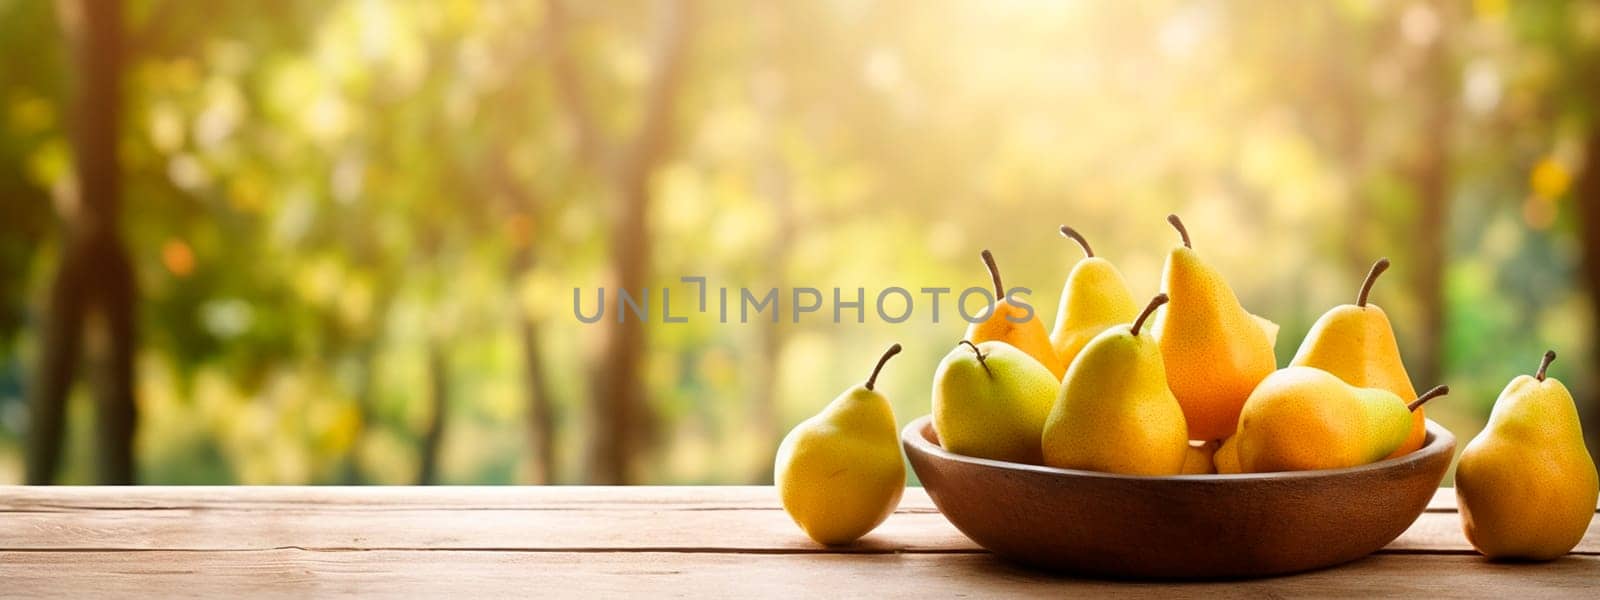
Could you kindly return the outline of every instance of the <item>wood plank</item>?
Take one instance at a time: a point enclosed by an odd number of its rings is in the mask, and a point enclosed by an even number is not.
[[[245,487],[223,486],[150,486],[134,488],[81,486],[0,486],[0,513],[19,510],[34,511],[62,508],[88,509],[212,507],[242,508],[308,504],[353,510],[370,510],[399,505],[408,509],[446,507],[540,510],[569,507],[602,508],[645,505],[672,505],[778,509],[776,493],[770,486],[672,486],[650,487],[559,486],[467,486],[433,487],[399,486],[373,487],[324,486],[267,486]],[[907,488],[900,507],[902,511],[937,510],[922,487]],[[1456,501],[1453,488],[1439,488],[1427,507],[1431,511],[1455,511]]]
[[[808,541],[780,509],[683,510],[646,508],[630,509],[557,510],[447,509],[363,511],[299,508],[236,510],[216,509],[60,511],[4,514],[0,549],[261,549],[292,546],[319,549],[373,548],[470,549],[701,549],[812,552],[829,551]],[[849,551],[870,552],[969,550],[976,549],[937,512],[894,514],[884,525]]]
[[[232,509],[275,508],[306,505],[335,509],[367,511],[392,507],[533,510],[616,508],[651,506],[674,508],[744,508],[780,510],[776,492],[771,486],[373,486],[152,486],[130,487],[94,486],[0,486],[0,512],[64,509],[110,509],[133,508],[166,509],[218,507]],[[922,488],[908,488],[899,509],[936,511]]]
[[[1438,488],[1435,492],[1428,505],[1425,510],[1439,512],[1453,512],[1457,510],[1457,500],[1454,488]],[[1599,500],[1596,504],[1600,504]]]
[[[185,497],[183,488],[144,490],[100,488],[73,490],[38,488],[0,498],[4,535],[0,537],[0,549],[59,550],[257,550],[293,547],[313,549],[660,550],[812,553],[975,552],[980,550],[933,509],[921,489],[909,490],[901,510],[856,546],[842,550],[823,548],[806,539],[779,508],[770,488],[554,488],[352,488],[336,489],[286,488],[208,489]],[[1401,552],[1472,552],[1454,512],[1427,512],[1386,550]],[[1577,552],[1600,555],[1600,520],[1596,520]],[[117,509],[119,503],[140,508]]]
[[[0,576],[7,598],[84,597],[256,597],[355,596],[373,598],[413,596],[462,597],[753,597],[811,595],[905,598],[954,597],[1033,597],[1041,594],[1134,597],[1294,596],[1364,598],[1387,596],[1413,598],[1474,597],[1556,598],[1592,596],[1600,581],[1600,558],[1571,556],[1541,565],[1499,564],[1464,555],[1375,555],[1338,568],[1257,581],[1160,583],[1098,581],[1041,574],[1004,564],[986,554],[760,555],[705,553],[604,553],[424,551],[319,551],[281,549],[237,552],[0,552]]]

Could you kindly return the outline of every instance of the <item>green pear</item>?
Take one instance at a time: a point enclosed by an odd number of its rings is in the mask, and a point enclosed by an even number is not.
[[[1378,461],[1389,455],[1407,439],[1411,425],[1411,411],[1431,399],[1447,393],[1448,387],[1440,386],[1425,393],[1409,405],[1398,396],[1384,389],[1356,387],[1323,370],[1310,367],[1292,366],[1274,372],[1265,378],[1246,401],[1240,416],[1237,433],[1228,441],[1235,443],[1239,468],[1244,472],[1268,472],[1347,468]]]
[[[1166,295],[1158,294],[1131,325],[1117,325],[1100,333],[1084,347],[1068,371],[1044,429],[1041,444],[1045,464],[1056,467],[1138,475],[1176,475],[1182,471],[1189,446],[1188,429],[1181,406],[1169,388],[1159,346],[1147,329],[1141,330],[1147,318],[1168,299]]]
[[[820,413],[798,424],[782,441],[775,460],[774,481],[783,506],[798,526],[810,537],[823,544],[846,544],[870,532],[894,511],[902,495],[906,476],[895,419],[888,399],[875,388],[876,379],[887,360],[902,350],[896,343],[884,353],[866,381],[843,392]]]
[[[1582,540],[1594,515],[1600,484],[1595,465],[1585,446],[1573,397],[1561,382],[1545,374],[1556,353],[1548,351],[1534,376],[1521,375],[1512,380],[1495,402],[1485,429],[1469,442],[1461,454],[1454,479],[1465,536],[1483,554],[1494,559],[1547,560],[1566,554]]]
[[[1114,325],[1130,323],[1137,316],[1138,308],[1123,276],[1108,260],[1096,256],[1086,239],[1074,229],[1062,224],[1060,231],[1062,235],[1077,242],[1086,256],[1071,269],[1064,285],[1054,326],[1049,338],[1063,368],[1067,369],[1086,344],[1097,335]]]
[[[935,373],[932,402],[934,426],[943,447],[953,453],[975,457],[1039,465],[1041,459],[1040,440],[1046,418],[1051,410],[1059,383],[1051,371],[1028,354],[1005,342],[991,341],[975,344],[963,339],[941,362]]]

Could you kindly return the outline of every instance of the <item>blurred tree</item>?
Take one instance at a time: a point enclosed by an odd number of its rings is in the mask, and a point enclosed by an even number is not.
[[[439,483],[439,453],[448,412],[450,395],[449,369],[441,342],[434,340],[429,342],[426,354],[429,389],[428,393],[431,416],[421,442],[419,468],[416,482],[420,485],[431,485]]]
[[[1576,51],[1570,67],[1575,74],[1571,81],[1580,82],[1566,92],[1577,100],[1574,106],[1583,125],[1582,143],[1583,157],[1572,193],[1577,215],[1577,228],[1581,242],[1580,265],[1584,280],[1588,287],[1591,329],[1590,340],[1600,340],[1600,47],[1592,46]],[[1590,391],[1586,400],[1580,399],[1579,406],[1589,451],[1600,460],[1600,395]],[[1591,351],[1592,362],[1588,370],[1600,372],[1600,351]]]
[[[790,289],[788,271],[800,224],[795,206],[793,172],[783,144],[789,139],[786,116],[795,111],[787,105],[788,80],[780,75],[783,65],[782,47],[791,42],[785,34],[787,24],[799,15],[775,7],[750,24],[757,30],[752,41],[758,60],[747,72],[746,87],[759,118],[762,148],[753,166],[756,192],[770,205],[774,230],[760,259],[760,269],[768,280],[754,285],[754,289]],[[760,456],[774,455],[785,431],[779,408],[779,372],[783,351],[789,340],[788,329],[778,321],[759,319],[759,358],[753,368],[750,402],[751,427],[758,435]],[[755,482],[763,483],[772,481],[772,461],[762,461],[763,471],[755,475]]]
[[[595,120],[590,102],[578,76],[564,35],[570,27],[563,2],[550,0],[547,18],[552,19],[554,76],[558,94],[577,133],[580,152],[588,167],[610,183],[616,202],[611,213],[612,304],[599,363],[591,371],[591,417],[589,483],[624,484],[634,480],[633,464],[645,441],[654,439],[654,424],[643,391],[642,351],[646,342],[644,320],[626,315],[618,290],[644,294],[649,283],[651,176],[664,160],[674,140],[675,112],[685,65],[692,17],[687,0],[663,0],[657,3],[649,52],[649,75],[638,105],[640,116],[633,132],[615,147]]]
[[[556,433],[555,394],[541,349],[545,340],[544,327],[524,303],[524,287],[538,263],[537,243],[543,242],[550,228],[545,221],[556,209],[532,183],[520,179],[515,162],[519,143],[528,143],[529,133],[535,130],[533,112],[544,107],[534,102],[528,86],[509,80],[489,100],[489,104],[506,107],[504,121],[487,132],[488,142],[482,178],[488,195],[501,199],[505,238],[510,247],[505,276],[521,354],[523,392],[525,396],[527,433],[532,466],[529,483],[546,484],[558,481]],[[514,73],[529,68],[531,56],[560,40],[561,33],[553,28],[559,21],[546,15],[538,36],[524,36],[507,51],[506,64]],[[561,49],[546,53],[561,57]],[[547,70],[566,67],[546,65]]]
[[[27,482],[46,485],[54,480],[61,452],[66,404],[89,324],[104,328],[93,340],[100,471],[98,477],[101,484],[131,484],[135,482],[133,438],[136,426],[133,362],[136,343],[135,312],[136,280],[120,231],[122,174],[118,156],[122,109],[122,70],[126,62],[121,1],[61,0],[57,5],[77,76],[70,114],[75,187],[60,215],[65,227],[66,247],[49,294],[42,354],[36,374]]]
[[[1413,44],[1422,46],[1421,56],[1415,67],[1421,111],[1419,136],[1421,147],[1411,166],[1418,204],[1417,218],[1412,232],[1417,253],[1416,266],[1412,271],[1420,310],[1413,352],[1418,359],[1410,362],[1409,372],[1418,386],[1429,386],[1443,378],[1443,344],[1447,309],[1443,284],[1447,263],[1449,220],[1448,208],[1451,191],[1451,151],[1457,101],[1457,71],[1451,49],[1452,31],[1460,23],[1449,2],[1439,0],[1412,6],[1402,18],[1401,28]]]

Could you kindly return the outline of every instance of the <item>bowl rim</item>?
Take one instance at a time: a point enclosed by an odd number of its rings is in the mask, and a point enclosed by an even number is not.
[[[933,431],[932,414],[915,418],[903,428],[901,434],[902,443],[907,449],[948,461],[964,463],[986,468],[1028,472],[1047,475],[1134,482],[1156,482],[1249,481],[1299,479],[1342,476],[1389,469],[1422,462],[1440,454],[1452,454],[1456,437],[1448,430],[1431,419],[1425,419],[1427,435],[1422,447],[1405,455],[1347,468],[1301,471],[1225,474],[1196,474],[1161,476],[1148,476],[1121,474],[1075,469],[1068,469],[967,456],[950,452],[927,437]]]

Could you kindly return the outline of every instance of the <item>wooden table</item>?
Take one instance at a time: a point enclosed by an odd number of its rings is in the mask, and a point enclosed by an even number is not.
[[[593,487],[275,488],[44,488],[0,487],[0,597],[237,596],[246,595],[302,597],[311,595],[481,597],[748,597],[785,596],[929,598],[960,596],[1218,594],[1433,598],[1445,596],[1600,596],[1600,520],[1573,554],[1545,565],[1490,564],[1474,553],[1461,533],[1452,490],[1443,489],[1409,531],[1374,556],[1340,567],[1287,577],[1245,582],[1136,583],[1087,580],[1036,573],[1002,563],[967,540],[938,513],[920,488],[909,489],[899,511],[855,548],[823,549],[806,540],[779,507],[771,487],[597,488]]]

